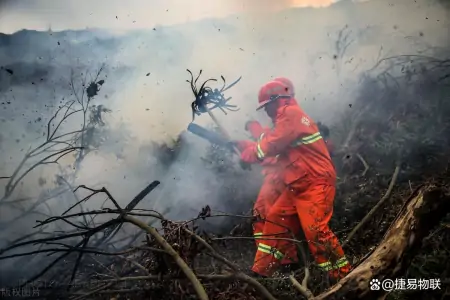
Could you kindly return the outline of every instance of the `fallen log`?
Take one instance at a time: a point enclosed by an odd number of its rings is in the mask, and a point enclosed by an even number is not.
[[[394,280],[401,277],[405,272],[417,252],[421,247],[422,241],[429,233],[434,226],[438,225],[441,220],[450,210],[450,196],[444,192],[444,189],[431,186],[422,186],[415,191],[405,203],[395,220],[387,231],[379,246],[348,275],[327,291],[315,297],[309,298],[315,300],[338,299],[384,299],[388,293],[381,288],[377,291],[370,289],[370,281],[375,278],[380,282],[386,279],[390,279]]]

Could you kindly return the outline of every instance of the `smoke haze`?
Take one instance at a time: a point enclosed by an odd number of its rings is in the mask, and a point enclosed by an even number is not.
[[[326,0],[283,0],[279,1],[261,0],[204,1],[198,0],[189,1],[177,0],[153,0],[149,1],[137,0],[127,1],[127,5],[123,5],[123,1],[117,0],[102,0],[93,2],[86,0],[69,0],[63,1],[41,0],[31,2],[8,0],[1,1],[0,21],[1,31],[5,33],[12,33],[23,28],[45,30],[50,26],[55,30],[95,28],[104,28],[121,30],[128,29],[150,29],[157,25],[175,25],[207,18],[223,18],[236,13],[243,13],[257,14],[263,12],[273,12],[293,7],[326,7],[338,1]]]
[[[169,169],[155,168],[150,154],[143,151],[150,141],[170,141],[186,128],[192,117],[189,103],[194,99],[186,81],[188,68],[195,72],[204,69],[203,78],[224,76],[229,83],[242,76],[241,82],[227,93],[240,108],[240,112],[232,112],[225,116],[219,111],[215,114],[235,138],[244,138],[243,125],[251,117],[268,123],[266,116],[255,112],[257,89],[268,79],[278,76],[288,76],[296,85],[298,99],[305,110],[316,120],[332,123],[348,108],[357,93],[360,75],[375,64],[378,58],[395,55],[424,53],[427,49],[446,46],[450,40],[448,12],[438,2],[421,0],[371,1],[270,1],[253,0],[213,1],[125,1],[62,1],[41,0],[37,1],[0,1],[0,32],[10,34],[19,31],[12,37],[0,36],[0,66],[16,66],[12,77],[2,71],[0,93],[4,107],[0,113],[2,130],[0,138],[2,177],[12,173],[30,144],[36,144],[42,136],[43,125],[54,111],[47,106],[71,95],[67,85],[71,69],[92,74],[104,63],[106,82],[95,102],[113,110],[106,118],[112,137],[97,151],[87,156],[77,174],[76,183],[107,187],[124,205],[148,182],[157,179],[163,182],[155,196],[158,209],[172,208],[173,217],[184,219],[194,215],[202,205],[210,204],[217,209],[226,210],[230,205],[213,196],[222,183],[203,167],[201,158],[208,144],[192,136],[187,137],[189,146]],[[22,196],[39,194],[42,188],[49,189],[58,167],[45,167],[29,174],[18,193]],[[259,180],[256,169],[254,178],[247,176],[249,197],[257,188]],[[341,46],[336,44],[340,30],[349,36]],[[212,124],[207,115],[195,119],[201,125]],[[39,178],[45,178],[47,183],[44,187],[37,183]],[[98,208],[100,204],[95,202],[88,208]],[[40,116],[43,124],[35,125]],[[72,162],[69,158],[63,161],[68,165]],[[25,31],[21,29],[37,30],[44,32]]]

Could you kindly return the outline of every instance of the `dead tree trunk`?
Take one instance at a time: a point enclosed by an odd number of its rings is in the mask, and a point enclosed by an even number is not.
[[[399,213],[396,219],[391,225],[378,247],[347,276],[329,290],[311,299],[319,300],[332,299],[384,299],[387,293],[381,289],[378,291],[371,291],[369,283],[372,279],[377,279],[381,282],[385,279],[393,279],[398,278],[403,275],[410,264],[417,251],[421,248],[422,241],[429,233],[432,228],[437,225],[441,220],[450,210],[450,196],[444,193],[443,189],[427,186],[423,186],[417,189],[407,201]]]

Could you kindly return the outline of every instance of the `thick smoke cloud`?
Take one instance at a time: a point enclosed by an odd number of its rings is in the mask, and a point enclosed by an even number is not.
[[[199,0],[186,1],[180,0],[153,0],[149,1],[139,0],[129,0],[125,6],[121,0],[102,0],[93,2],[86,0],[69,0],[64,2],[48,0],[40,0],[30,3],[25,1],[3,0],[0,4],[0,21],[2,32],[11,33],[24,28],[30,28],[40,30],[44,30],[51,26],[54,30],[95,28],[104,28],[120,30],[127,29],[150,29],[157,25],[169,25],[180,24],[205,18],[221,18],[242,12],[256,14],[263,12],[270,12],[293,7],[326,7],[341,0],[282,0],[278,1],[264,0],[203,1]]]
[[[244,138],[243,125],[248,118],[256,118],[267,123],[265,116],[255,113],[255,95],[260,85],[274,76],[288,76],[295,82],[300,103],[313,118],[330,124],[349,107],[357,92],[360,74],[375,64],[380,56],[416,53],[448,43],[448,14],[437,2],[398,0],[393,4],[389,1],[371,1],[360,3],[345,1],[331,5],[331,1],[323,1],[324,8],[295,8],[312,6],[305,1],[260,1],[212,1],[202,6],[191,1],[154,1],[151,6],[140,1],[127,1],[126,7],[119,1],[90,1],[40,2],[3,1],[0,7],[0,31],[10,33],[23,28],[46,30],[51,27],[52,32],[21,31],[12,36],[1,35],[0,62],[15,71],[12,77],[3,70],[0,81],[2,108],[1,115],[1,172],[7,175],[13,171],[28,146],[37,143],[46,121],[54,110],[48,107],[71,95],[67,84],[72,68],[77,74],[86,73],[92,74],[105,62],[106,83],[95,101],[113,110],[106,118],[112,137],[94,154],[87,156],[77,174],[76,183],[107,187],[124,204],[151,180],[158,179],[163,182],[153,197],[157,199],[158,209],[171,208],[174,218],[189,218],[205,203],[222,210],[230,208],[228,201],[210,196],[222,183],[205,169],[200,156],[204,154],[207,144],[195,137],[188,137],[189,146],[169,169],[156,166],[145,147],[151,141],[170,141],[183,131],[191,120],[190,103],[192,99],[188,85],[186,68],[204,71],[204,78],[224,76],[230,81],[242,75],[244,79],[228,93],[242,110],[226,116],[218,112],[218,117],[235,138]],[[59,168],[46,166],[30,174],[21,187],[20,196],[33,196],[53,187],[51,183]],[[254,169],[255,176],[246,177],[254,191],[259,179]],[[203,126],[212,123],[206,115],[195,120]],[[349,38],[337,44],[340,30]],[[92,202],[87,208],[96,208],[102,203]],[[45,178],[47,183],[42,188],[38,178]],[[75,29],[82,31],[55,32]]]

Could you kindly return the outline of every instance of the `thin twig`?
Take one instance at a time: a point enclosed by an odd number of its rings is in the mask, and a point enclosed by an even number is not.
[[[208,243],[202,238],[198,235],[188,229],[183,227],[184,231],[188,233],[208,250],[210,255],[223,263],[229,267],[236,272],[235,277],[251,285],[266,299],[273,300],[277,299],[262,285],[258,281],[242,272],[239,267],[221,255]]]
[[[310,290],[306,287],[306,283],[305,285],[301,284],[297,281],[293,275],[290,275],[289,278],[294,287],[302,294],[305,298],[310,299],[314,298],[314,296]],[[309,271],[307,268],[305,272],[305,277],[303,281],[304,284],[305,282],[309,276]]]
[[[358,230],[364,226],[367,222],[374,214],[384,203],[384,202],[390,198],[390,195],[396,182],[399,173],[400,167],[398,166],[397,165],[394,172],[390,183],[388,189],[385,194],[379,201],[369,212],[361,221],[350,233],[342,244],[342,246],[345,246],[353,237]]]
[[[371,168],[369,166],[362,156],[358,153],[356,153],[356,155],[362,163],[363,164],[365,169],[362,174],[362,176],[365,176],[366,172]]]

